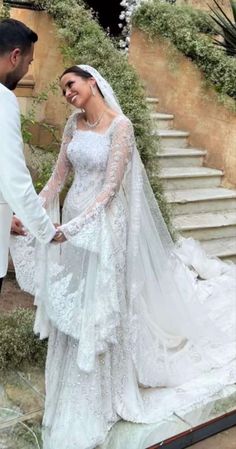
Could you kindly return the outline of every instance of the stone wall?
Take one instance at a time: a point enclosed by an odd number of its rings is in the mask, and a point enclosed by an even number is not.
[[[207,11],[209,11],[209,5],[213,7],[215,6],[214,1],[212,0],[177,0],[176,2],[178,6],[179,5],[183,4],[193,6],[193,7]],[[223,8],[226,13],[231,15],[232,12],[231,9],[230,5],[229,0],[218,0],[219,5]]]
[[[190,144],[194,147],[207,150],[208,154],[205,162],[207,166],[224,170],[224,185],[229,187],[236,186],[236,114],[230,111],[230,109],[220,103],[214,90],[206,86],[205,79],[199,70],[189,59],[184,56],[171,44],[158,39],[151,42],[146,35],[138,30],[132,31],[129,60],[136,69],[146,86],[148,95],[159,97],[159,112],[175,113],[175,127],[191,132]],[[229,104],[233,101],[229,99]]]

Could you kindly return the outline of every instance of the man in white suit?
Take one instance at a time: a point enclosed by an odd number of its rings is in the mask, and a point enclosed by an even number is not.
[[[43,243],[49,243],[55,236],[56,230],[42,206],[33,186],[31,177],[26,165],[23,153],[23,144],[21,132],[20,115],[18,103],[13,91],[20,79],[27,73],[29,65],[33,59],[34,44],[38,39],[37,34],[27,27],[23,23],[13,19],[6,19],[0,22],[0,290],[3,279],[7,271],[8,262],[9,240],[13,211],[36,238]],[[19,220],[19,233],[22,233],[21,224]]]

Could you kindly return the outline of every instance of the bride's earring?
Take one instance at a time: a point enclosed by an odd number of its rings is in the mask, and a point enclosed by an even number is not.
[[[93,96],[97,95],[96,94],[96,92],[94,86],[90,85],[91,91]]]

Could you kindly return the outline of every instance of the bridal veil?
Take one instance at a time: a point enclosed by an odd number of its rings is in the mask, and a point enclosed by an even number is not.
[[[34,294],[37,307],[35,326],[35,331],[43,338],[47,337],[52,325],[79,341],[77,359],[78,367],[88,373],[94,370],[96,356],[106,352],[110,345],[116,345],[121,321],[127,330],[124,342],[132,351],[132,360],[140,384],[144,386],[159,386],[178,385],[203,372],[228,363],[235,355],[233,326],[222,329],[219,318],[207,308],[205,298],[219,293],[216,288],[200,288],[196,271],[190,260],[203,267],[203,258],[200,247],[190,239],[188,244],[183,241],[183,246],[174,244],[158,206],[137,149],[131,123],[120,130],[114,150],[114,157],[110,168],[109,181],[105,187],[101,200],[97,199],[86,214],[73,220],[69,226],[65,222],[61,227],[69,241],[59,247],[53,244],[46,246],[37,243],[30,236],[26,239],[19,237],[12,239],[11,250],[16,268],[17,278],[22,288]],[[107,105],[122,116],[122,111],[110,85],[93,67],[86,65],[78,66],[94,77]],[[71,273],[63,260],[63,245],[70,245],[81,250],[81,262],[78,268],[80,281]],[[203,279],[212,270],[211,278],[232,276],[234,268],[218,261],[205,258],[205,269],[199,270]],[[59,208],[57,192],[50,198],[50,191],[45,206],[54,221],[58,222]],[[64,133],[62,146],[69,142],[76,125],[76,112],[68,120]],[[122,156],[122,141],[129,150]],[[119,191],[119,201],[114,207],[113,200]],[[235,285],[230,287],[229,294],[233,297]],[[187,265],[183,262],[189,259]],[[124,217],[126,225],[124,230]]]

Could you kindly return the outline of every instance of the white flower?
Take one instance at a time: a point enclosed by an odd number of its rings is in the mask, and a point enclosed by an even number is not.
[[[122,48],[126,47],[126,43],[122,40],[119,41],[119,46]]]
[[[125,13],[123,10],[119,16],[120,21],[121,20],[125,19]]]
[[[131,17],[134,11],[143,0],[121,0],[120,5],[121,5],[123,9],[119,15],[119,19],[125,23],[119,23],[118,26],[122,31],[121,32],[122,38],[124,39],[119,41],[119,46],[126,54],[128,51],[130,42],[131,26]]]

